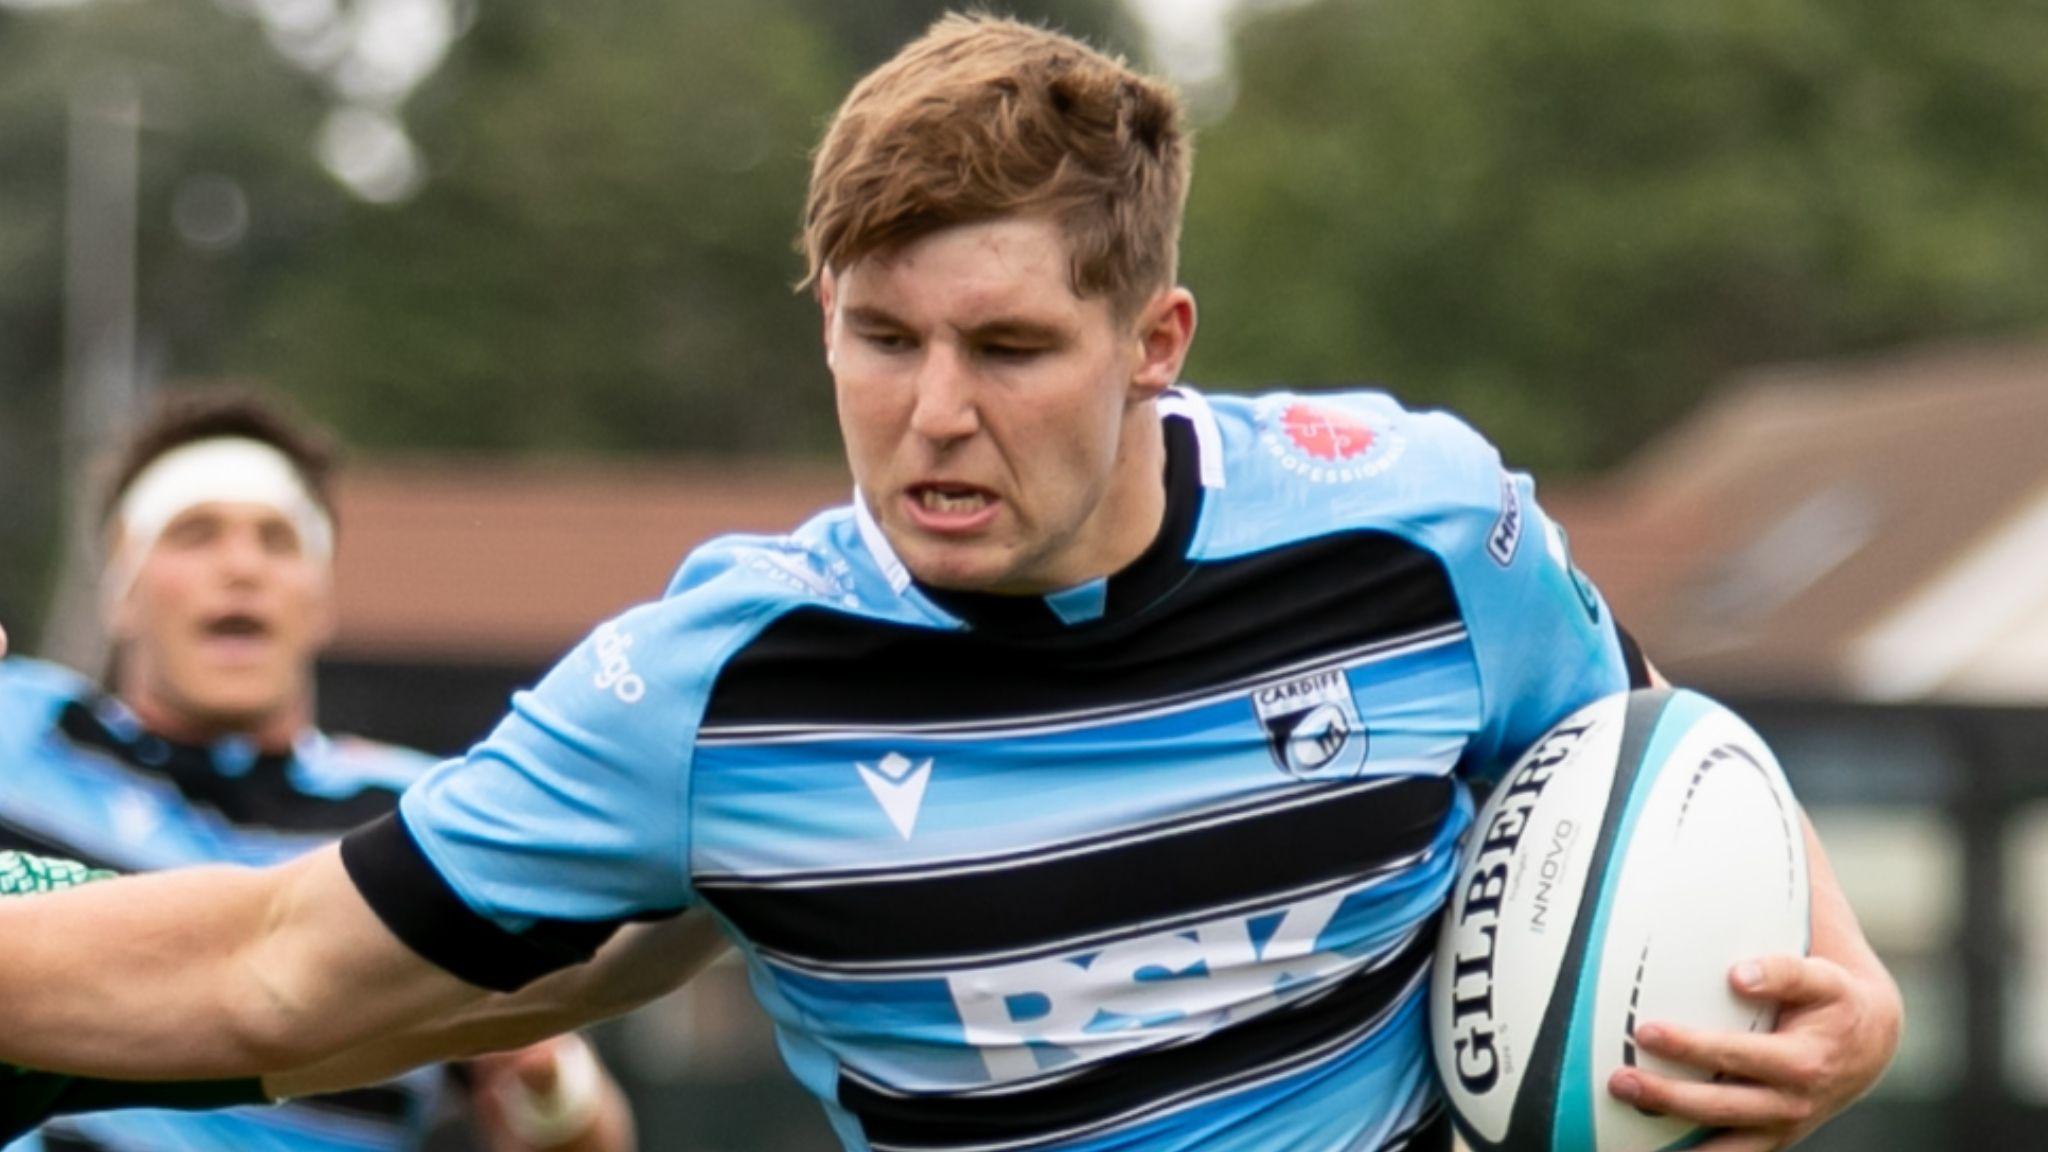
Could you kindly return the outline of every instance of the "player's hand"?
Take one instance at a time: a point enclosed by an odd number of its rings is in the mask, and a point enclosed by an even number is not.
[[[588,1044],[576,1035],[566,1035],[510,1052],[487,1055],[469,1062],[475,1078],[474,1108],[493,1152],[537,1152],[542,1149],[558,1149],[562,1152],[626,1152],[635,1146],[633,1124],[623,1097],[602,1070]]]
[[[7,650],[7,638],[4,626],[0,626],[0,657],[4,657]]]
[[[1776,956],[1737,966],[1730,974],[1731,987],[1746,999],[1776,1002],[1780,1010],[1776,1030],[1766,1034],[1701,1031],[1652,1021],[1638,1027],[1634,1038],[1644,1051],[1714,1073],[1715,1081],[1697,1082],[1656,1075],[1640,1068],[1618,1071],[1609,1081],[1610,1092],[1638,1107],[1726,1130],[1699,1146],[1699,1152],[1771,1152],[1792,1146],[1859,1098],[1878,1081],[1897,1047],[1903,1011],[1897,987],[1882,970],[1859,972],[1823,957]]]

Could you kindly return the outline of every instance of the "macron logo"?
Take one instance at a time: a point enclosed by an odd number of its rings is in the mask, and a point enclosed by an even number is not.
[[[903,839],[911,838],[930,776],[933,762],[930,758],[915,762],[893,751],[875,765],[860,763],[855,764],[862,779]]]

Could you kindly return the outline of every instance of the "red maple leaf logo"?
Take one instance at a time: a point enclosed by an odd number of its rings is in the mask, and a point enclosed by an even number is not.
[[[1371,450],[1376,438],[1375,430],[1363,421],[1348,414],[1298,402],[1288,407],[1282,415],[1282,424],[1289,437],[1302,451],[1317,459],[1332,462],[1353,459]]]

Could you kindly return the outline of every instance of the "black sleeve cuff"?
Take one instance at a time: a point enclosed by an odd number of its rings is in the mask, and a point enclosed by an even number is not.
[[[1647,660],[1639,644],[1629,631],[1617,621],[1615,625],[1628,675],[1630,689],[1649,689],[1654,686]]]
[[[53,1114],[70,1114],[129,1108],[169,1109],[199,1111],[272,1103],[258,1078],[204,1081],[164,1082],[130,1082],[83,1078],[73,1080],[57,1102]]]
[[[512,992],[550,973],[589,960],[623,922],[541,921],[523,932],[511,933],[469,908],[434,867],[396,813],[359,828],[341,840],[341,860],[361,895],[391,932],[424,959],[464,981],[493,991]]]

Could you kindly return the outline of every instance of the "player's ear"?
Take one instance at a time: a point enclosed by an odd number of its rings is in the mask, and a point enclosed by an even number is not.
[[[820,272],[817,282],[816,294],[821,308],[822,338],[826,362],[829,368],[833,363],[834,356],[833,341],[833,323],[836,282],[833,272],[828,268]]]
[[[1136,319],[1134,335],[1137,346],[1137,365],[1132,377],[1133,389],[1140,399],[1149,399],[1177,382],[1196,329],[1197,315],[1194,297],[1186,287],[1176,285],[1158,293],[1142,307]]]

